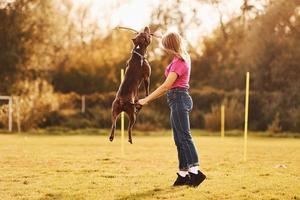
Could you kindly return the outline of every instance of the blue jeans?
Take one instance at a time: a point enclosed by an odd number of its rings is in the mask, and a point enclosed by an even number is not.
[[[179,169],[183,171],[189,170],[188,168],[199,165],[197,151],[193,142],[192,137],[190,131],[189,112],[192,110],[193,104],[192,98],[189,94],[187,89],[179,88],[168,90],[167,95],[167,99],[170,109],[170,117],[171,125],[173,132],[174,140],[177,148],[179,164]]]

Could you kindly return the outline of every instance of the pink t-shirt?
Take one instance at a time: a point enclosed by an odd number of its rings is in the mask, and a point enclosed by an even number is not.
[[[167,67],[165,71],[165,76],[167,77],[170,72],[175,72],[178,76],[177,78],[171,87],[172,88],[180,87],[183,88],[187,88],[188,90],[189,86],[190,74],[191,68],[189,64],[183,60],[177,57],[174,57],[172,61]]]

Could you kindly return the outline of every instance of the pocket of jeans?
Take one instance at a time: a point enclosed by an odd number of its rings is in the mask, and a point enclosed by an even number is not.
[[[174,99],[172,96],[168,95],[167,98],[167,102],[170,108],[172,105],[173,105],[175,100]]]
[[[182,101],[184,105],[185,110],[187,110],[189,112],[192,110],[193,104],[192,100],[190,96],[184,96],[182,99]]]
[[[168,92],[167,97],[168,102],[175,101],[176,99],[176,93],[169,93]]]

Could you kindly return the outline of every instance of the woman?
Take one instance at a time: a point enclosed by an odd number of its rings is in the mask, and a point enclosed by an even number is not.
[[[140,99],[138,103],[144,105],[161,96],[167,92],[167,100],[171,111],[170,116],[171,125],[175,142],[177,148],[179,164],[179,170],[177,178],[173,185],[176,186],[183,185],[198,186],[206,177],[199,169],[199,164],[197,152],[190,133],[189,112],[191,111],[193,103],[191,97],[188,92],[191,67],[191,63],[189,55],[184,47],[183,40],[180,35],[174,32],[172,32],[163,36],[161,43],[162,49],[167,52],[170,56],[173,56],[173,61],[166,67],[165,74],[166,78],[165,82],[152,93],[144,99]]]

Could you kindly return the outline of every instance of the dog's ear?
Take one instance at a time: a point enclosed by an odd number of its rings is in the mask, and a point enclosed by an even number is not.
[[[137,43],[136,38],[133,38],[132,41],[135,46]]]
[[[148,34],[150,34],[150,29],[147,25],[144,29],[144,32]]]

